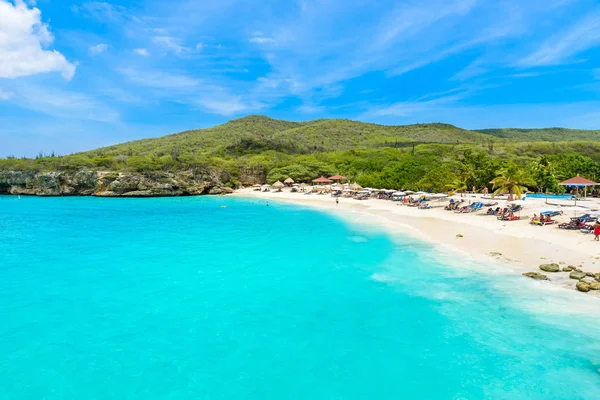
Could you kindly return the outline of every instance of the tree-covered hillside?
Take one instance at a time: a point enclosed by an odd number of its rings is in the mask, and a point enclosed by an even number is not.
[[[574,141],[596,141],[600,140],[600,130],[585,130],[561,128],[528,129],[508,128],[502,128],[500,129],[483,129],[477,131],[484,134],[493,136],[498,138],[522,141],[549,141],[553,142]]]
[[[559,142],[560,131],[553,129],[531,130],[486,130],[475,132],[440,123],[399,126],[386,126],[347,120],[320,120],[304,122],[281,121],[262,116],[248,116],[211,128],[187,131],[158,138],[139,140],[61,157],[14,158],[0,159],[0,171],[105,171],[142,173],[187,171],[213,177],[221,183],[232,186],[269,182],[290,177],[297,181],[309,181],[321,175],[343,174],[363,185],[377,187],[443,190],[454,182],[479,187],[486,186],[501,171],[523,170],[529,177],[531,189],[560,191],[559,181],[578,174],[594,180],[600,180],[600,142],[595,131],[565,130],[573,135],[564,134]],[[584,141],[577,138],[594,138]]]
[[[484,143],[495,138],[445,124],[424,124],[401,126],[389,126],[346,120],[318,120],[301,123],[277,120],[264,116],[252,115],[247,117],[234,120],[212,128],[192,130],[157,138],[140,140],[94,150],[82,154],[91,155],[135,155],[140,156],[208,152],[225,151],[236,154],[274,150],[289,154],[308,153],[375,147],[404,147],[408,143]]]

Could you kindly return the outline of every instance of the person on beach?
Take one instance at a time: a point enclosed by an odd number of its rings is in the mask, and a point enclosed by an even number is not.
[[[340,198],[336,197],[336,205],[340,204],[339,203],[339,199]]]
[[[594,240],[596,241],[600,241],[600,221],[597,220],[593,226],[594,230]]]

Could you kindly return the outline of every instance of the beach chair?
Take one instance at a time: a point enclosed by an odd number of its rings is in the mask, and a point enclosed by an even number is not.
[[[585,234],[589,234],[594,232],[594,230],[593,225],[585,225],[584,227],[580,229],[580,232]]]
[[[478,202],[471,204],[471,207],[469,208],[469,212],[475,212],[483,208],[483,203],[479,202]]]
[[[499,214],[501,209],[500,207],[496,207],[495,209],[489,208],[486,213],[488,215],[495,215]]]
[[[543,211],[545,212],[541,212],[541,216],[542,215],[549,217],[554,217],[560,215],[564,214],[563,213],[562,211]]]

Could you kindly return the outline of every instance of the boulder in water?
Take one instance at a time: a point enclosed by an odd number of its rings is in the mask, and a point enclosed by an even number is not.
[[[536,280],[549,280],[547,276],[547,275],[536,272],[528,272],[521,274],[524,276],[529,277]]]
[[[571,272],[569,276],[571,279],[575,279],[580,280],[586,277],[586,274],[582,272],[574,271],[572,272]]]
[[[600,282],[592,281],[593,282],[588,282],[590,286],[590,290],[600,290]]]
[[[570,272],[574,270],[574,267],[572,266],[569,266],[565,267],[561,270],[564,272]]]
[[[551,263],[547,264],[542,264],[538,267],[543,271],[548,272],[558,272],[560,271],[560,267],[558,264],[554,263]]]
[[[576,285],[577,290],[581,291],[582,292],[589,292],[591,288],[590,285],[590,283],[581,281],[578,281]]]

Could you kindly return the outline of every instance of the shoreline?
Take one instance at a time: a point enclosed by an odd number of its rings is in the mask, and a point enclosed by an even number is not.
[[[584,272],[600,273],[600,243],[593,241],[593,235],[559,229],[555,226],[538,226],[530,225],[527,218],[517,221],[499,221],[495,217],[482,214],[458,214],[446,211],[441,207],[425,210],[398,205],[392,201],[373,199],[359,201],[349,198],[341,198],[338,205],[329,195],[306,195],[302,193],[280,192],[256,192],[249,189],[236,190],[232,196],[280,201],[310,207],[326,212],[332,212],[337,216],[347,221],[368,227],[382,228],[391,235],[404,235],[425,241],[438,247],[467,255],[480,262],[492,262],[504,268],[506,272],[520,275],[526,272],[539,272],[548,276],[546,283],[574,290],[577,280],[570,279],[568,272],[544,272],[539,269],[540,264],[553,263],[559,264],[561,269],[568,266],[581,266]],[[583,294],[600,297],[600,291],[591,291]],[[568,220],[569,216],[562,216],[561,222]],[[531,201],[532,206],[538,205],[536,201]],[[446,205],[440,202],[435,204]]]

